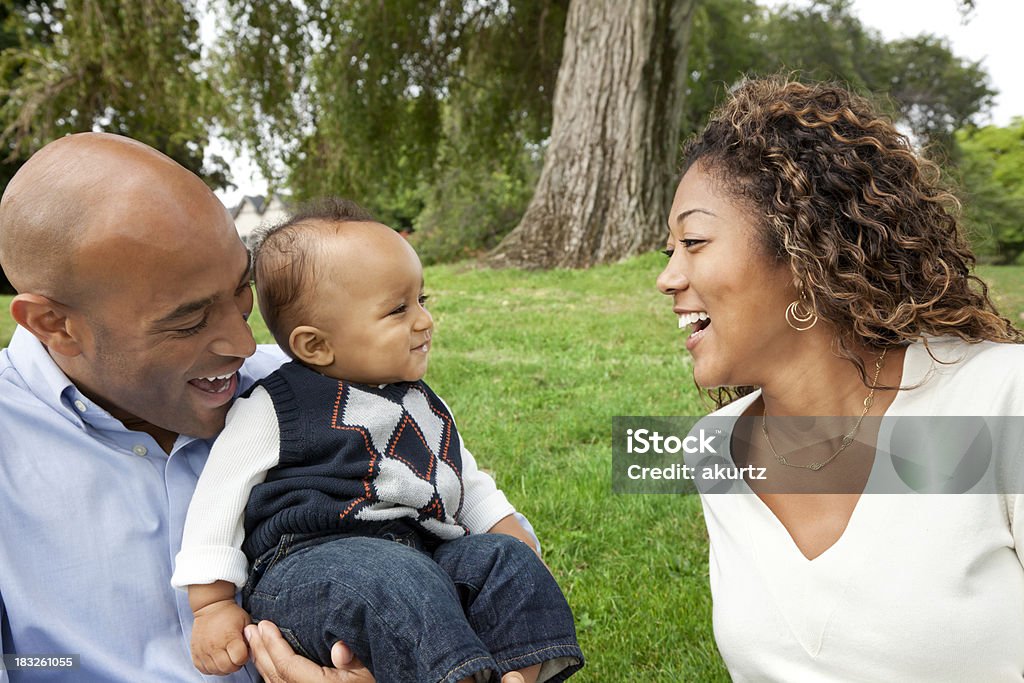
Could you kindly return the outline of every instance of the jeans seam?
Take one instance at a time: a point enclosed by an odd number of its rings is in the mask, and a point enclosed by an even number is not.
[[[282,634],[297,653],[308,659],[315,661],[315,658],[310,655],[302,645],[291,628],[283,627],[278,627]],[[292,636],[289,638],[286,636]]]
[[[531,650],[517,655],[513,657],[499,658],[494,657],[496,662],[502,669],[507,668],[512,671],[512,667],[520,667],[525,665],[518,663],[522,660],[528,660],[550,651],[559,651],[552,657],[543,659],[535,663],[541,663],[555,657],[578,657],[577,653],[581,654],[582,652],[577,643],[573,642],[564,642],[566,643],[550,645],[537,649]],[[567,650],[571,650],[571,653],[566,653]],[[526,667],[533,664],[525,664]]]
[[[274,556],[267,568],[268,569],[281,559],[287,555],[291,549],[292,545],[290,537],[287,541],[280,543]]]
[[[444,683],[450,680],[456,674],[463,678],[469,673],[476,673],[476,671],[481,671],[486,669],[480,669],[470,672],[462,671],[464,669],[473,665],[479,662],[488,662],[489,658],[485,657],[476,657],[466,661],[462,662],[450,669],[438,683]]]
[[[287,554],[291,547],[291,539],[285,535],[280,538],[275,548],[275,552],[271,559],[262,567],[259,566],[259,557],[250,570],[246,585],[243,588],[243,598],[246,602],[254,596],[258,594],[266,598],[274,598],[270,594],[260,593],[257,589],[266,573],[283,558]],[[249,588],[248,585],[253,575],[258,569],[260,578]],[[246,588],[248,588],[247,596],[245,592]]]

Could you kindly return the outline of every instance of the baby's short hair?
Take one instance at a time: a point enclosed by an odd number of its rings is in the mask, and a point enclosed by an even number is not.
[[[293,358],[289,343],[290,332],[309,316],[312,300],[310,296],[311,287],[322,275],[322,260],[325,235],[335,234],[339,225],[348,222],[373,222],[372,216],[354,201],[329,196],[300,204],[286,220],[259,232],[253,252],[253,273],[259,307],[265,323],[280,347]]]

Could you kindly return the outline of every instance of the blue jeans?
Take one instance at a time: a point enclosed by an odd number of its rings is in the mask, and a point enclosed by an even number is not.
[[[330,666],[330,649],[338,639],[346,643],[381,683],[453,683],[476,673],[478,682],[496,680],[506,672],[545,662],[553,670],[564,667],[546,680],[562,681],[583,666],[583,656],[576,639],[572,612],[554,579],[527,544],[501,534],[472,535],[443,543],[432,550],[424,549],[414,534],[384,534],[380,537],[342,536],[306,538],[285,535],[276,547],[257,560],[243,593],[243,604],[254,620],[273,620],[298,654]]]

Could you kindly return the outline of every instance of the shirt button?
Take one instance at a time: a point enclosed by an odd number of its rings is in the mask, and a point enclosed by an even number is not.
[[[86,412],[87,408],[86,404],[80,400],[75,400],[74,403],[75,408],[80,412]]]
[[[148,450],[144,445],[139,444],[132,447],[132,450],[134,454],[141,457],[147,455]]]

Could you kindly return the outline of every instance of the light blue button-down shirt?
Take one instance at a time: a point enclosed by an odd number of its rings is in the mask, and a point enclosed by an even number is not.
[[[169,457],[149,434],[130,430],[82,394],[59,369],[41,344],[28,332],[18,327],[7,350],[0,351],[0,610],[3,652],[34,655],[80,654],[79,670],[10,671],[11,680],[105,682],[258,681],[255,671],[244,669],[229,677],[202,676],[192,665],[189,647],[192,619],[186,594],[171,589],[172,562],[179,548],[187,506],[212,442],[179,435]],[[277,347],[265,346],[246,362],[241,371],[240,392],[285,360]],[[0,670],[0,683],[8,677]]]

